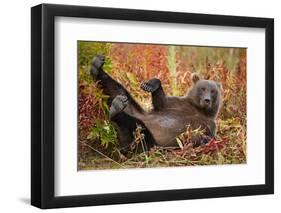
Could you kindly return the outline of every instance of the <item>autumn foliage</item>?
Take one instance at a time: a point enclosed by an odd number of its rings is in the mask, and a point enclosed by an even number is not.
[[[228,48],[206,47],[159,45],[115,43],[87,42],[78,41],[78,50],[79,93],[78,97],[79,113],[79,136],[78,147],[79,160],[78,164],[80,169],[134,168],[139,167],[180,166],[246,163],[246,143],[247,139],[246,124],[246,49],[240,48]],[[140,89],[140,83],[154,77],[161,79],[163,88],[168,95],[184,96],[192,84],[190,75],[196,71],[202,78],[215,80],[221,83],[223,94],[223,105],[217,120],[217,135],[215,139],[208,139],[208,144],[195,147],[186,138],[178,148],[153,147],[150,151],[141,153],[134,153],[128,157],[123,156],[119,151],[117,134],[113,124],[108,119],[107,97],[92,79],[89,72],[90,61],[95,54],[102,54],[106,56],[106,63],[104,68],[112,77],[123,85],[146,111],[152,110],[150,94],[146,93]]]

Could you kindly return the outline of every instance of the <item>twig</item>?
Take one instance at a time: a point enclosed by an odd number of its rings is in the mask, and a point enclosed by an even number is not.
[[[173,149],[171,150],[178,149],[179,149],[179,147],[171,146],[164,146],[166,147],[162,146],[164,147],[160,146],[155,146],[156,149],[163,150],[169,150]]]
[[[144,144],[142,143],[146,143],[144,139],[140,141],[142,147],[145,157],[145,162],[147,166],[149,166],[148,159],[148,155],[147,157],[146,151],[144,147]]]
[[[91,149],[104,157],[117,164],[123,168],[126,168],[123,166],[119,163],[114,160],[101,152],[97,150],[88,144],[84,142],[82,142],[83,144],[87,146]]]

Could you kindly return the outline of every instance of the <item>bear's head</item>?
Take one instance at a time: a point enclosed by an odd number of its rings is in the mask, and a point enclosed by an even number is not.
[[[192,77],[193,86],[192,87],[189,91],[188,93],[188,97],[191,101],[194,106],[204,112],[204,114],[210,117],[216,117],[220,108],[221,102],[221,87],[219,83],[215,81],[211,80],[207,80],[201,79],[200,78],[197,74],[193,74]]]

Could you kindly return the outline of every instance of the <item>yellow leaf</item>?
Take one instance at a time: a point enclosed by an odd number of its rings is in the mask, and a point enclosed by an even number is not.
[[[182,141],[178,138],[176,138],[177,143],[182,150],[183,150],[183,146]]]

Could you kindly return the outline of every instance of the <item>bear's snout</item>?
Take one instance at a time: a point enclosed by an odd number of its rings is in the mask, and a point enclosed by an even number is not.
[[[205,98],[204,100],[205,104],[210,104],[211,101],[210,98]]]

